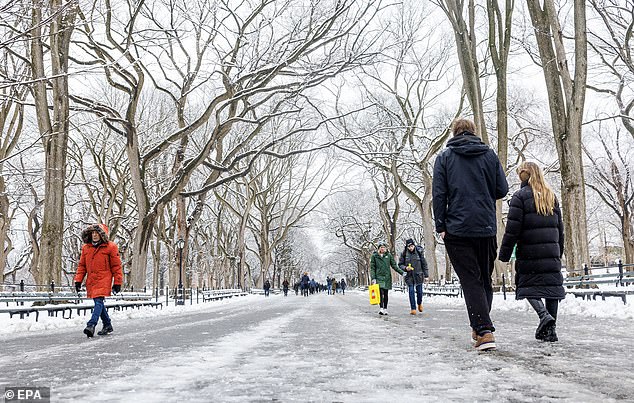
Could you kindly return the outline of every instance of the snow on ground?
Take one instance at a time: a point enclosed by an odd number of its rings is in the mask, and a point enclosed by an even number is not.
[[[423,315],[410,316],[406,293],[390,293],[390,317],[378,317],[376,307],[368,305],[366,293],[352,291],[344,295],[284,296],[250,296],[192,306],[113,312],[114,334],[87,340],[81,332],[86,318],[69,320],[46,318],[41,327],[13,328],[12,334],[1,335],[0,342],[9,354],[0,356],[0,388],[18,384],[52,386],[52,401],[123,401],[156,402],[180,400],[197,402],[292,401],[413,401],[434,402],[471,401],[534,402],[552,401],[589,402],[634,401],[634,386],[629,380],[634,369],[634,318],[632,305],[614,297],[605,301],[584,301],[570,297],[562,302],[558,323],[559,343],[538,342],[532,337],[538,319],[525,302],[496,295],[492,314],[497,330],[498,352],[476,353],[471,346],[464,300],[458,298],[425,297]],[[66,330],[53,322],[64,322]]]
[[[50,331],[56,329],[61,329],[76,328],[84,326],[90,317],[90,311],[85,312],[89,316],[78,315],[73,310],[71,319],[63,319],[60,312],[57,317],[48,317],[46,312],[41,312],[37,321],[34,313],[23,319],[19,319],[19,315],[15,315],[11,318],[6,314],[0,314],[0,336],[13,333]],[[159,299],[159,302],[163,302],[163,308],[130,308],[121,311],[109,310],[108,312],[111,318],[114,322],[118,322],[129,319],[150,318],[162,316],[177,316],[186,313],[203,311],[218,305],[222,306],[234,303],[239,299],[243,299],[260,298],[254,295],[247,296],[232,298],[203,303],[201,297],[198,303],[188,300],[186,305],[176,306],[173,300],[170,300],[169,305],[165,307],[165,298]],[[239,303],[243,305],[244,301]]]
[[[569,295],[566,300],[562,301],[559,308],[560,316],[579,315],[586,317],[607,318],[634,320],[634,295],[630,296],[625,305],[620,298],[609,297],[604,300],[588,301]],[[0,335],[12,334],[26,332],[38,332],[81,327],[86,323],[89,317],[83,315],[79,316],[74,312],[71,319],[64,319],[60,317],[48,317],[45,312],[41,312],[37,323],[34,314],[21,320],[17,315],[10,319],[8,314],[0,314]],[[250,295],[249,296],[205,303],[193,301],[193,305],[188,300],[186,306],[175,306],[174,302],[170,300],[170,305],[161,309],[152,308],[132,309],[121,311],[110,310],[109,313],[115,322],[132,319],[159,317],[165,315],[170,316],[181,315],[185,312],[200,312],[218,305],[223,305],[235,303],[242,304],[246,301],[236,302],[242,298],[261,300],[262,296]],[[532,313],[532,309],[525,300],[515,300],[513,293],[508,293],[505,301],[501,293],[494,296],[494,311],[512,311]],[[439,296],[425,296],[425,301],[434,305],[458,307],[464,306],[464,300],[460,298],[454,298]],[[290,296],[295,297],[291,291]]]

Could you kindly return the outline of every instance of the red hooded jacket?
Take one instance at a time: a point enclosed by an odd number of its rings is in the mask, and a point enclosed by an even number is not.
[[[107,225],[101,224],[96,224],[87,227],[82,233],[82,239],[84,243],[82,248],[80,260],[74,280],[76,282],[82,282],[87,274],[86,284],[87,294],[88,298],[93,298],[110,296],[114,278],[114,285],[121,285],[123,282],[122,266],[117,245],[113,242],[109,242]],[[96,247],[92,245],[92,231],[96,231],[100,234],[102,242]]]

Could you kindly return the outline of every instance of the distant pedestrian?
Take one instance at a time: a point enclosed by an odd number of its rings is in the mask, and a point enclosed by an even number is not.
[[[496,200],[504,197],[508,191],[508,185],[504,171],[495,152],[476,135],[474,122],[466,119],[456,119],[452,125],[453,137],[448,141],[447,146],[436,158],[433,176],[433,207],[436,231],[444,241],[446,251],[463,288],[464,296],[476,349],[481,350],[495,349],[494,327],[490,317],[493,294],[491,277],[497,252]]]
[[[332,294],[334,295],[336,294],[338,290],[337,291],[338,285],[336,279],[333,278],[332,281]]]
[[[269,280],[268,279],[264,282],[263,287],[264,291],[264,295],[265,297],[269,297],[271,285]]]
[[[427,263],[425,259],[422,247],[416,245],[414,239],[407,239],[405,247],[399,258],[399,267],[406,272],[405,281],[408,287],[410,306],[410,315],[416,315],[416,308],[419,312],[423,311],[422,299],[423,295],[423,283],[429,276]]]
[[[306,297],[308,297],[309,293],[309,289],[310,279],[307,272],[304,272],[304,273],[301,279],[301,287],[302,295]]]
[[[299,281],[295,283],[294,284],[293,288],[297,297],[297,295],[298,295],[300,287],[300,283]]]
[[[107,226],[103,224],[94,224],[84,229],[81,235],[83,242],[79,264],[74,278],[76,290],[79,294],[84,277],[86,277],[86,283],[87,297],[93,299],[94,303],[93,313],[83,332],[89,337],[93,337],[100,317],[104,328],[96,334],[103,335],[113,332],[112,324],[104,303],[105,297],[110,296],[111,292],[120,293],[123,280],[122,266],[117,245],[109,240]]]
[[[340,287],[342,291],[342,294],[345,295],[345,290],[347,286],[347,285],[344,278],[342,278],[340,282]]]
[[[286,297],[288,293],[289,287],[289,283],[288,279],[284,279],[283,284],[282,282],[284,296]]]
[[[380,243],[377,251],[371,256],[370,263],[370,275],[372,280],[372,284],[379,284],[380,296],[380,306],[379,315],[388,315],[387,306],[388,308],[388,293],[392,286],[392,276],[391,269],[393,269],[404,276],[405,272],[399,268],[392,255],[387,250],[387,245],[384,243]]]
[[[516,299],[526,299],[539,316],[540,321],[535,333],[535,338],[543,341],[554,342],[558,340],[556,332],[556,322],[559,300],[566,298],[561,271],[561,259],[564,249],[564,230],[560,208],[554,192],[545,181],[541,168],[533,162],[523,162],[517,171],[521,181],[521,188],[515,192],[510,202],[506,228],[499,254],[499,260],[506,262],[510,260],[514,247],[516,247]]]
[[[327,294],[330,295],[332,290],[332,283],[333,279],[328,276],[327,277],[326,281],[327,285]]]

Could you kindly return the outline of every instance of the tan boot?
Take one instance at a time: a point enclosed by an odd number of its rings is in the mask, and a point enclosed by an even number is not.
[[[416,315],[416,310],[411,310],[410,313],[412,315]]]
[[[481,351],[488,351],[496,349],[495,339],[493,333],[486,333],[481,336],[477,335],[475,344],[474,346],[476,350]]]
[[[420,304],[418,304],[418,310],[419,312],[423,312],[423,307],[422,303]]]

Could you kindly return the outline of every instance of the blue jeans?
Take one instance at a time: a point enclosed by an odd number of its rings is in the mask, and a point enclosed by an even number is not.
[[[408,285],[409,297],[410,302],[411,310],[415,310],[416,306],[415,301],[418,305],[422,304],[423,290],[423,284],[414,285],[412,284],[413,285]],[[416,294],[416,301],[415,298],[415,292]]]
[[[93,312],[91,318],[86,325],[96,326],[100,317],[104,326],[108,326],[112,323],[108,315],[106,307],[104,305],[104,297],[93,298],[94,304]]]

